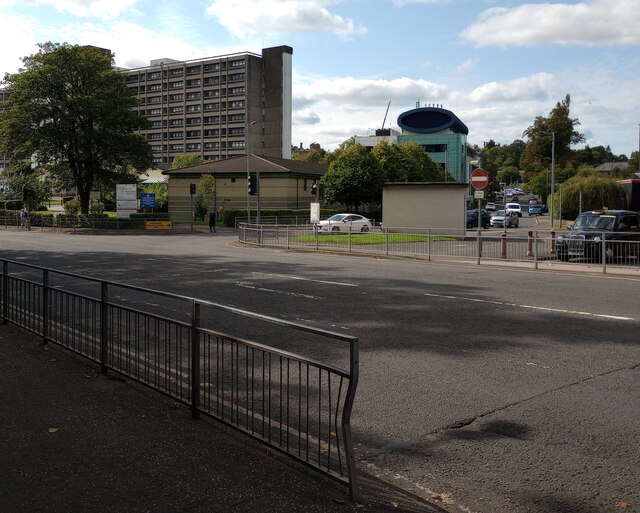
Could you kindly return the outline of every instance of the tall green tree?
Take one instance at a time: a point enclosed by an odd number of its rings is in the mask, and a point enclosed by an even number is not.
[[[580,212],[580,205],[582,205],[582,211],[605,208],[612,209],[625,208],[625,201],[624,190],[615,178],[604,177],[592,169],[583,168],[574,176],[557,188],[553,198],[557,216],[560,203],[562,203],[562,212],[563,218],[575,218]]]
[[[117,183],[129,182],[152,164],[152,153],[147,141],[134,131],[147,126],[148,122],[134,110],[138,103],[135,91],[125,85],[126,75],[114,68],[114,55],[97,48],[66,44],[46,43],[40,45],[37,53],[21,59],[25,67],[14,74],[5,74],[4,81],[8,98],[4,111],[0,113],[0,152],[8,156],[12,162],[32,160],[42,165],[58,187],[78,189],[82,213],[88,213],[91,190],[111,188]]]
[[[555,133],[555,145],[553,153],[555,157],[555,163],[560,166],[564,166],[573,157],[571,146],[585,141],[585,136],[576,130],[580,123],[578,119],[570,117],[570,97],[568,93],[564,99],[556,104],[547,117],[537,116],[532,124],[522,133],[528,140],[520,161],[520,167],[531,173],[539,172],[550,165],[552,153],[553,133]]]
[[[359,206],[369,203],[380,203],[382,198],[382,190],[385,180],[384,171],[373,154],[360,144],[353,144],[341,150],[332,161],[326,174],[322,177],[321,182],[324,187],[324,198],[327,203],[341,203],[347,206],[353,206],[357,210]]]

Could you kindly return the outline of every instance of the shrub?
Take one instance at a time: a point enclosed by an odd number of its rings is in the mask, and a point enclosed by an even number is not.
[[[63,207],[66,214],[70,216],[74,216],[79,214],[81,207],[80,202],[75,199],[76,198],[66,201],[63,197],[63,203],[64,201]]]
[[[102,214],[104,210],[104,203],[100,200],[96,199],[92,199],[91,201],[90,199],[89,212],[91,214]]]

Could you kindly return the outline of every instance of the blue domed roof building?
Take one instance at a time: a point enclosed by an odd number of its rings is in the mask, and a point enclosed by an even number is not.
[[[439,105],[430,105],[426,107],[418,107],[400,114],[397,121],[402,133],[389,129],[376,130],[375,136],[355,137],[356,142],[372,148],[382,140],[401,143],[414,142],[422,146],[432,159],[439,163],[452,176],[455,181],[466,183],[468,179],[467,136],[469,131],[466,125],[452,112]]]

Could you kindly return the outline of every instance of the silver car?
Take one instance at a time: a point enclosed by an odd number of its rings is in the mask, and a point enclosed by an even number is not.
[[[336,214],[325,220],[318,221],[317,227],[320,232],[368,232],[371,230],[372,224],[369,218],[356,214],[341,213],[343,214]]]
[[[512,211],[498,210],[491,216],[490,223],[491,227],[505,227],[505,221],[506,223],[506,227],[519,227],[519,218],[516,212]]]

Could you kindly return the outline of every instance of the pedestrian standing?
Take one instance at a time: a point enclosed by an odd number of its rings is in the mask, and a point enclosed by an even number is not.
[[[27,227],[27,216],[26,209],[22,208],[19,215],[19,229],[26,229]]]
[[[210,233],[216,233],[216,226],[215,228],[216,222],[216,213],[212,210],[209,214],[209,223]]]

